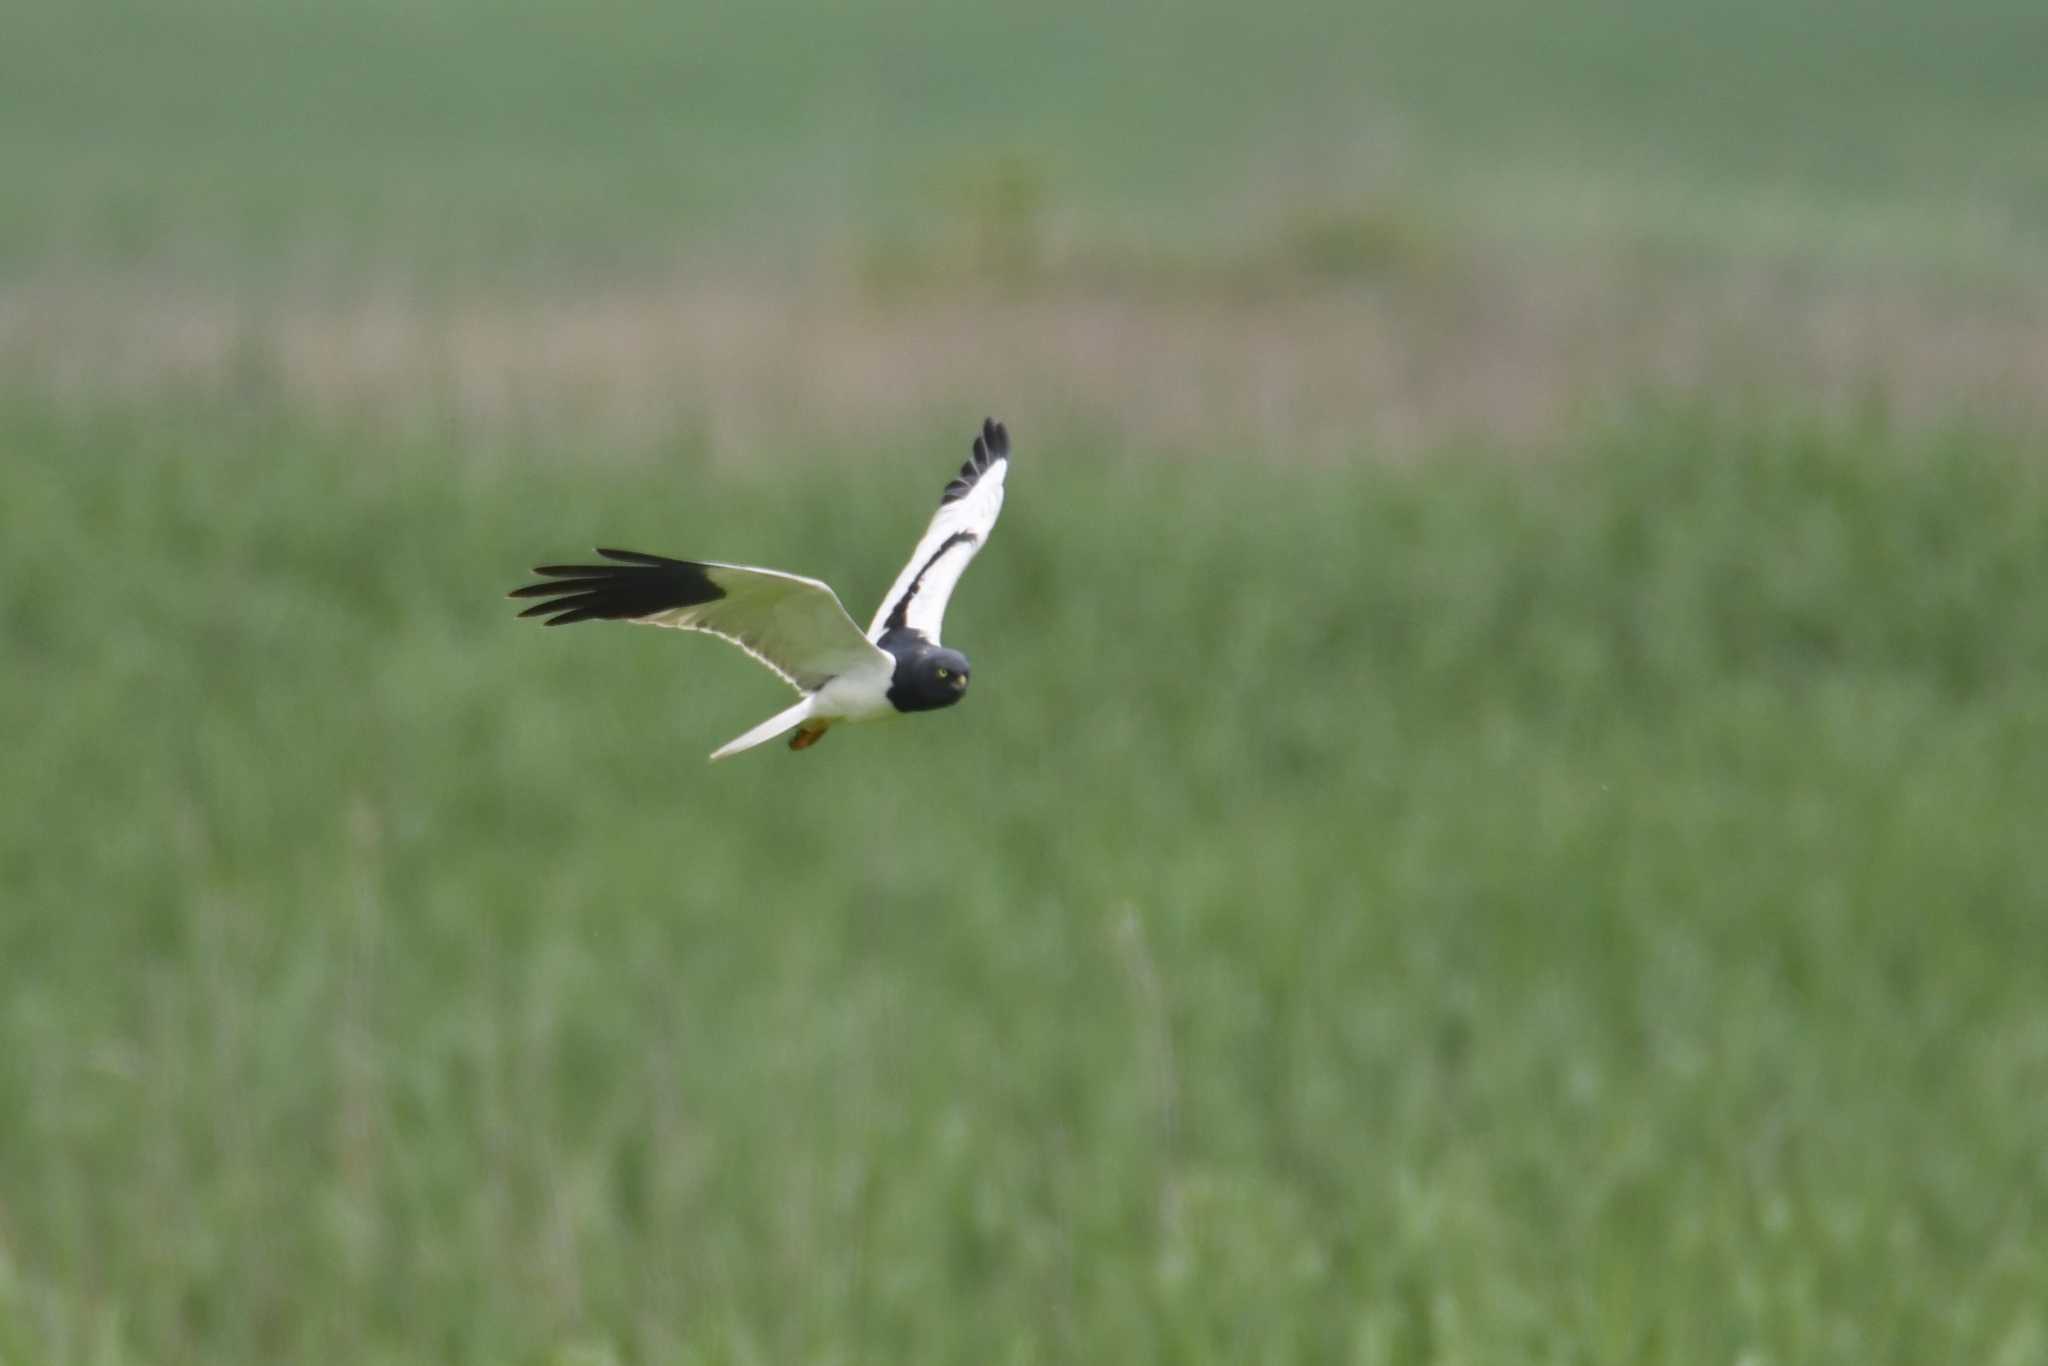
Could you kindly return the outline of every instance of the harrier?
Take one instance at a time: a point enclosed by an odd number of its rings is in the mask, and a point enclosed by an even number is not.
[[[940,643],[942,615],[959,578],[989,536],[1002,507],[1010,446],[1005,426],[987,419],[969,457],[943,492],[940,508],[863,634],[831,588],[819,580],[763,568],[668,558],[634,551],[599,548],[596,553],[612,563],[536,566],[544,580],[516,589],[510,597],[544,599],[520,613],[554,626],[589,620],[618,620],[706,633],[734,644],[796,689],[800,700],[710,754],[715,761],[792,732],[789,748],[800,751],[816,743],[833,723],[865,721],[953,706],[964,697],[972,674],[967,656]]]

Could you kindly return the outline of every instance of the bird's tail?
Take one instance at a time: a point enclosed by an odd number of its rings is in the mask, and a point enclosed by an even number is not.
[[[712,762],[768,742],[799,725],[810,716],[814,700],[814,696],[807,696],[796,704],[764,721],[713,752],[709,757]]]

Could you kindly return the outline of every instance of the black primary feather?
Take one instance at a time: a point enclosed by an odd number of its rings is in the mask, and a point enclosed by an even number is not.
[[[538,565],[534,572],[551,579],[512,590],[508,597],[549,599],[524,609],[520,617],[546,616],[550,626],[595,619],[632,620],[675,608],[699,605],[726,597],[725,591],[710,578],[705,565],[638,552],[600,547],[597,553],[621,564]]]
[[[983,474],[997,462],[1008,457],[1010,446],[1005,425],[990,419],[984,419],[982,434],[975,439],[970,457],[961,467],[959,475],[947,485],[942,498],[942,505],[959,500],[970,492]]]

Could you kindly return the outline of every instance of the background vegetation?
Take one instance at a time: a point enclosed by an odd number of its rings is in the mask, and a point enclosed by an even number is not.
[[[0,1362],[2040,1362],[2048,1359],[2047,616],[2042,374],[2048,372],[2048,20],[2018,0],[1260,6],[651,5],[49,1],[0,19],[0,737]],[[977,682],[957,712],[706,768],[705,752],[783,702],[774,681],[712,643],[619,629],[535,630],[500,599],[528,566],[603,541],[819,573],[864,617],[985,411],[1008,419],[1020,447],[1007,517],[948,614]]]

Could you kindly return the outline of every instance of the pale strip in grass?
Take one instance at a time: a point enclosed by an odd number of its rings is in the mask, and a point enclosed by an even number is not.
[[[833,431],[845,446],[906,430],[934,411],[990,408],[1129,432],[1166,447],[1235,444],[1260,455],[1320,461],[1365,447],[1400,456],[1466,440],[1541,447],[1613,404],[1650,392],[1744,404],[1789,397],[1804,411],[1837,418],[1866,414],[1873,403],[1908,427],[1952,421],[2028,430],[2048,420],[2048,292],[1964,290],[1891,277],[1855,280],[1780,269],[1686,269],[1627,256],[1497,253],[1372,274],[1285,271],[1052,276],[1012,289],[972,274],[880,289],[846,269],[795,279],[689,269],[587,289],[445,297],[395,283],[291,295],[202,289],[161,278],[63,277],[0,286],[0,381],[80,405],[266,387],[316,420],[354,429],[416,431],[456,426],[478,438],[572,445],[581,452],[642,450],[684,433],[706,440],[714,457],[737,460]]]

